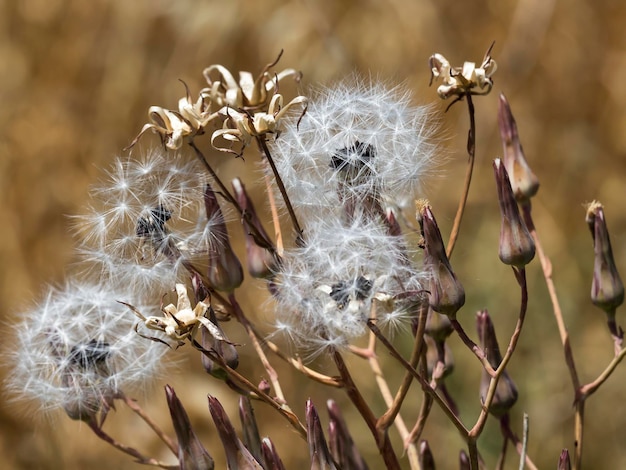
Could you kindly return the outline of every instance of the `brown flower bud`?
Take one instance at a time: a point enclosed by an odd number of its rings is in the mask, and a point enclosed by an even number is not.
[[[513,193],[508,175],[506,170],[500,159],[495,159],[493,164],[496,182],[501,215],[501,225],[499,249],[499,258],[505,264],[521,268],[530,262],[535,257],[535,244],[525,224],[520,215],[519,209]]]
[[[224,218],[215,193],[207,183],[204,195],[204,199],[207,217],[210,220],[214,221],[214,230],[212,231],[215,241],[214,245],[209,248],[208,273],[207,277],[211,288],[220,291],[230,292],[241,285],[243,281],[243,271],[240,263],[231,246]]]
[[[278,454],[276,449],[273,443],[268,437],[262,439],[262,447],[264,458],[268,468],[275,470],[286,470],[284,465]]]
[[[624,286],[615,265],[607,226],[602,205],[595,200],[587,206],[586,220],[592,234],[594,246],[594,266],[591,293],[592,303],[605,311],[610,318],[614,318],[616,308],[624,302]]]
[[[329,443],[331,454],[340,467],[346,469],[363,470],[367,470],[368,467],[358,450],[351,436],[346,423],[337,404],[334,400],[327,400],[327,406],[329,417]]]
[[[487,311],[484,310],[477,313],[477,327],[479,339],[482,348],[491,366],[496,370],[500,364],[502,359],[497,341],[493,324]],[[507,413],[515,403],[518,397],[518,392],[515,384],[505,369],[500,377],[494,398],[489,407],[489,412],[495,416],[500,417]],[[487,393],[491,380],[491,376],[483,369],[481,378],[480,389],[481,402],[485,402]]]
[[[523,150],[520,142],[516,123],[507,100],[503,94],[501,94],[499,104],[498,118],[504,155],[503,160],[510,179],[511,186],[516,198],[520,203],[528,200],[537,193],[539,187],[539,183],[538,179],[529,166],[525,158]]]
[[[571,470],[571,467],[569,453],[567,449],[563,449],[559,458],[558,467],[557,465],[557,470]]]
[[[208,396],[209,410],[221,440],[226,456],[228,469],[233,469],[242,468],[258,470],[262,469],[261,465],[253,456],[238,437],[234,428],[224,409],[219,401],[214,397]]]
[[[309,448],[311,464],[311,470],[331,470],[337,468],[331,455],[323,432],[318,414],[310,399],[306,401],[305,415],[307,430],[307,437]]]
[[[457,311],[465,304],[465,293],[463,287],[453,271],[448,259],[440,232],[433,214],[428,204],[418,202],[418,208],[417,217],[421,227],[425,251],[424,258],[425,266],[430,270],[429,297],[430,306],[434,311],[455,319]]]
[[[262,445],[257,423],[250,399],[247,395],[239,397],[239,413],[242,426],[243,442],[245,446],[259,463],[263,464],[263,468],[267,468],[264,464],[264,455],[262,449]]]
[[[453,332],[453,328],[448,317],[433,311],[434,310],[429,309],[427,315],[427,319],[425,327],[425,333],[430,336],[436,341],[440,342],[444,342],[449,335]]]
[[[251,199],[249,197],[240,179],[237,178],[232,181],[232,185],[234,193],[239,205],[246,215],[242,220],[246,244],[247,266],[249,274],[253,277],[258,278],[266,278],[271,277],[276,270],[277,264],[277,257],[275,248],[271,240],[258,217]],[[250,224],[254,226],[254,231],[251,229]]]
[[[427,347],[426,354],[427,369],[428,377],[432,379],[439,380],[448,376],[454,371],[454,358],[451,350],[447,343],[443,342],[438,342],[428,335],[424,335],[424,341]]]
[[[214,461],[202,444],[195,433],[192,427],[185,409],[175,393],[174,389],[167,384],[165,388],[167,401],[173,425],[178,441],[178,457],[181,470],[210,469],[214,469]]]
[[[471,467],[469,457],[465,451],[461,450],[459,454],[459,469],[462,470],[471,470]]]
[[[421,440],[419,444],[419,457],[420,465],[423,470],[435,470],[435,462],[427,440]]]

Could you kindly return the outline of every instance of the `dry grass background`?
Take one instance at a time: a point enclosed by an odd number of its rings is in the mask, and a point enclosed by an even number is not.
[[[21,333],[10,326],[46,282],[60,281],[73,254],[67,215],[80,211],[89,185],[141,128],[150,104],[174,107],[184,88],[177,80],[184,79],[195,92],[202,86],[202,68],[216,62],[234,70],[258,71],[284,48],[281,66],[302,69],[305,84],[329,83],[357,70],[393,82],[404,82],[415,91],[417,103],[434,103],[443,112],[433,88],[429,89],[427,58],[438,51],[455,63],[480,59],[492,40],[496,41],[493,55],[499,65],[494,94],[477,100],[477,162],[475,182],[453,263],[467,291],[467,305],[458,316],[472,333],[474,311],[488,307],[502,341],[512,330],[519,298],[512,274],[497,260],[498,212],[490,160],[502,152],[496,126],[497,91],[507,94],[517,119],[526,154],[543,186],[534,202],[535,220],[555,270],[555,277],[583,381],[593,379],[610,359],[613,349],[600,312],[588,302],[592,260],[591,240],[584,222],[583,203],[597,198],[604,203],[619,268],[626,274],[626,206],[624,198],[626,170],[626,3],[609,0],[521,0],[517,2],[439,0],[300,1],[4,0],[0,3],[0,192],[3,206],[0,236],[0,315],[3,323],[0,345]],[[529,413],[531,426],[529,452],[540,468],[554,468],[562,447],[573,447],[572,393],[546,291],[536,262],[529,267],[531,297],[527,325],[509,370],[521,391],[512,417],[519,430],[523,410]],[[0,440],[3,468],[30,469],[89,468],[137,468],[129,459],[96,440],[85,427],[63,418],[50,422],[35,419],[15,404],[0,401]],[[626,367],[621,367],[587,406],[586,462],[588,468],[626,468],[624,389]],[[427,194],[445,233],[452,223],[465,165],[466,109],[459,103],[442,118],[446,152],[451,156],[443,174],[427,184]],[[233,398],[194,362],[169,378],[188,408],[208,448],[223,465],[223,454],[206,408],[206,393],[217,394],[235,419]],[[453,337],[458,368],[448,384],[467,422],[477,417],[479,366]],[[291,469],[306,460],[307,448],[279,418],[257,406],[263,433],[272,435]],[[426,433],[440,468],[454,468],[462,441],[436,410]],[[154,455],[159,448],[143,425],[122,411],[109,417],[110,433]],[[328,395],[344,401],[341,393],[314,386],[280,368],[289,399],[302,410],[308,395],[322,408]],[[491,423],[479,445],[490,467],[501,444],[496,423]],[[162,388],[141,398],[151,412],[168,428]],[[348,403],[343,407],[362,449],[373,449],[371,440]],[[224,160],[223,174],[242,174],[253,184],[244,162]],[[366,365],[352,361],[366,390],[377,397]],[[261,379],[260,368],[244,350],[241,367],[254,378]],[[405,408],[409,423],[417,413],[417,388]],[[263,289],[252,288],[243,293],[248,305],[256,302]],[[368,453],[374,468],[381,461]],[[378,398],[374,408],[383,411]]]

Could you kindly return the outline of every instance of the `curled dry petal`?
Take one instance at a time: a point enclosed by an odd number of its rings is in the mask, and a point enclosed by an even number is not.
[[[484,95],[489,93],[493,85],[492,75],[496,72],[497,66],[495,62],[490,56],[491,46],[485,56],[481,65],[477,67],[475,63],[471,62],[465,62],[462,67],[452,67],[447,59],[442,55],[437,53],[431,56],[429,60],[429,65],[431,69],[431,84],[433,79],[441,79],[442,83],[437,90],[438,94],[443,100],[453,96],[461,97],[468,94],[477,95]]]

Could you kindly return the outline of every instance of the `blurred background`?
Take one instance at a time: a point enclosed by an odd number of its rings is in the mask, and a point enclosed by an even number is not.
[[[554,276],[582,381],[592,381],[612,358],[613,348],[602,313],[589,303],[593,257],[591,238],[584,221],[584,203],[598,198],[604,204],[618,267],[626,275],[626,79],[626,3],[612,0],[557,2],[553,0],[494,1],[418,0],[171,1],[157,0],[1,0],[0,5],[0,192],[4,209],[0,233],[0,344],[6,345],[21,332],[12,325],[40,294],[45,283],[61,281],[73,255],[68,215],[81,212],[89,186],[138,133],[152,104],[174,109],[184,92],[180,78],[196,93],[203,86],[202,69],[212,63],[256,73],[285,49],[277,71],[289,66],[303,71],[303,87],[331,83],[355,71],[392,83],[404,83],[414,91],[416,104],[433,104],[441,117],[442,152],[449,158],[437,176],[427,183],[424,196],[429,198],[445,235],[452,225],[466,164],[467,109],[461,102],[444,114],[448,102],[441,102],[429,82],[428,56],[438,51],[457,66],[466,60],[480,62],[491,42],[498,66],[492,95],[476,98],[477,152],[475,176],[460,237],[452,262],[467,292],[467,303],[458,318],[475,339],[474,315],[478,309],[489,308],[502,344],[512,334],[520,297],[512,274],[497,258],[499,215],[490,161],[501,153],[497,124],[497,93],[506,93],[516,118],[526,155],[542,185],[533,203],[535,222],[554,267]],[[512,415],[513,428],[520,434],[523,411],[530,415],[529,454],[540,468],[554,468],[562,448],[573,450],[573,393],[539,263],[529,266],[530,304],[525,330],[509,369],[521,395]],[[52,421],[40,419],[4,398],[0,402],[0,439],[4,468],[27,469],[91,468],[138,468],[131,459],[97,440],[85,426],[61,416]],[[585,460],[589,468],[626,468],[624,392],[626,369],[623,365],[586,405]],[[203,372],[195,355],[168,379],[185,404],[205,444],[220,466],[224,465],[223,451],[207,410],[206,394],[216,395],[236,422],[236,396]],[[311,397],[325,420],[324,402],[331,397],[339,400],[357,441],[373,468],[380,466],[370,435],[342,393],[309,383],[275,360],[290,402],[303,418],[305,398]],[[478,417],[479,365],[455,337],[450,339],[457,365],[448,385],[468,425]],[[285,423],[260,403],[256,407],[263,435],[271,435],[288,468],[302,468],[308,460],[308,448]],[[122,409],[110,415],[105,428],[120,440],[158,458],[170,458],[144,424]],[[455,468],[462,442],[453,427],[436,408],[425,431],[439,468]],[[161,385],[138,399],[164,428],[171,430]],[[478,446],[491,469],[502,444],[497,422],[490,421]],[[357,359],[350,361],[377,413],[385,411],[366,363]],[[222,157],[221,174],[242,176],[252,189],[254,163]],[[255,382],[264,377],[259,362],[242,347],[242,370]],[[411,427],[417,414],[421,393],[413,387],[403,414]],[[263,287],[253,286],[240,292],[244,305],[258,305]],[[399,378],[395,365],[387,362],[392,386]],[[314,366],[334,375],[331,365],[319,360]],[[518,468],[515,453],[510,448],[508,468]],[[182,359],[188,352],[183,349],[173,354]],[[394,430],[394,444],[401,449]]]

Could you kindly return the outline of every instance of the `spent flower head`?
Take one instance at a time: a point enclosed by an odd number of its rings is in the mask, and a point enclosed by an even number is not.
[[[395,326],[412,315],[416,304],[422,300],[424,273],[422,269],[413,265],[406,255],[402,237],[389,235],[384,224],[363,217],[354,220],[348,225],[336,219],[320,220],[310,229],[304,246],[286,250],[279,267],[274,288],[278,330],[288,334],[297,345],[309,350],[314,354],[321,352],[328,347],[344,347],[367,332],[367,319],[374,318],[382,325]]]
[[[443,55],[437,53],[431,56],[429,60],[429,65],[431,69],[431,84],[434,79],[441,79],[442,83],[436,91],[443,100],[455,95],[459,99],[466,95],[485,95],[489,93],[493,85],[492,75],[494,74],[497,68],[496,62],[490,56],[493,43],[486,53],[484,58],[480,66],[476,66],[475,62],[464,62],[463,66],[459,67],[453,67]]]
[[[133,300],[133,294],[128,291],[111,289],[104,284],[92,284],[79,281],[70,281],[61,288],[50,288],[42,302],[23,314],[16,342],[11,352],[13,368],[8,379],[8,386],[17,398],[38,402],[39,407],[46,412],[63,408],[72,419],[93,419],[101,411],[106,411],[119,394],[143,389],[164,372],[162,359],[166,348],[154,342],[146,341],[138,336],[133,329],[134,318],[118,300]]]
[[[271,151],[293,207],[306,216],[322,211],[340,211],[348,198],[352,204],[375,198],[379,204],[407,206],[423,182],[424,176],[433,165],[436,149],[432,139],[433,127],[428,108],[412,106],[410,93],[402,87],[390,88],[381,83],[352,78],[331,87],[321,89],[310,102],[305,115],[285,124],[284,130],[271,146]]]
[[[202,206],[202,198],[204,182],[201,171],[195,161],[188,162],[180,156],[168,154],[158,149],[136,158],[118,158],[108,172],[105,180],[93,188],[86,215],[76,217],[76,226],[79,239],[78,251],[82,262],[80,266],[89,274],[101,277],[108,282],[132,287],[137,293],[142,292],[148,295],[159,295],[171,289],[184,273],[185,263],[206,258],[206,254],[214,239],[211,235],[214,227],[214,221],[207,219]]]

